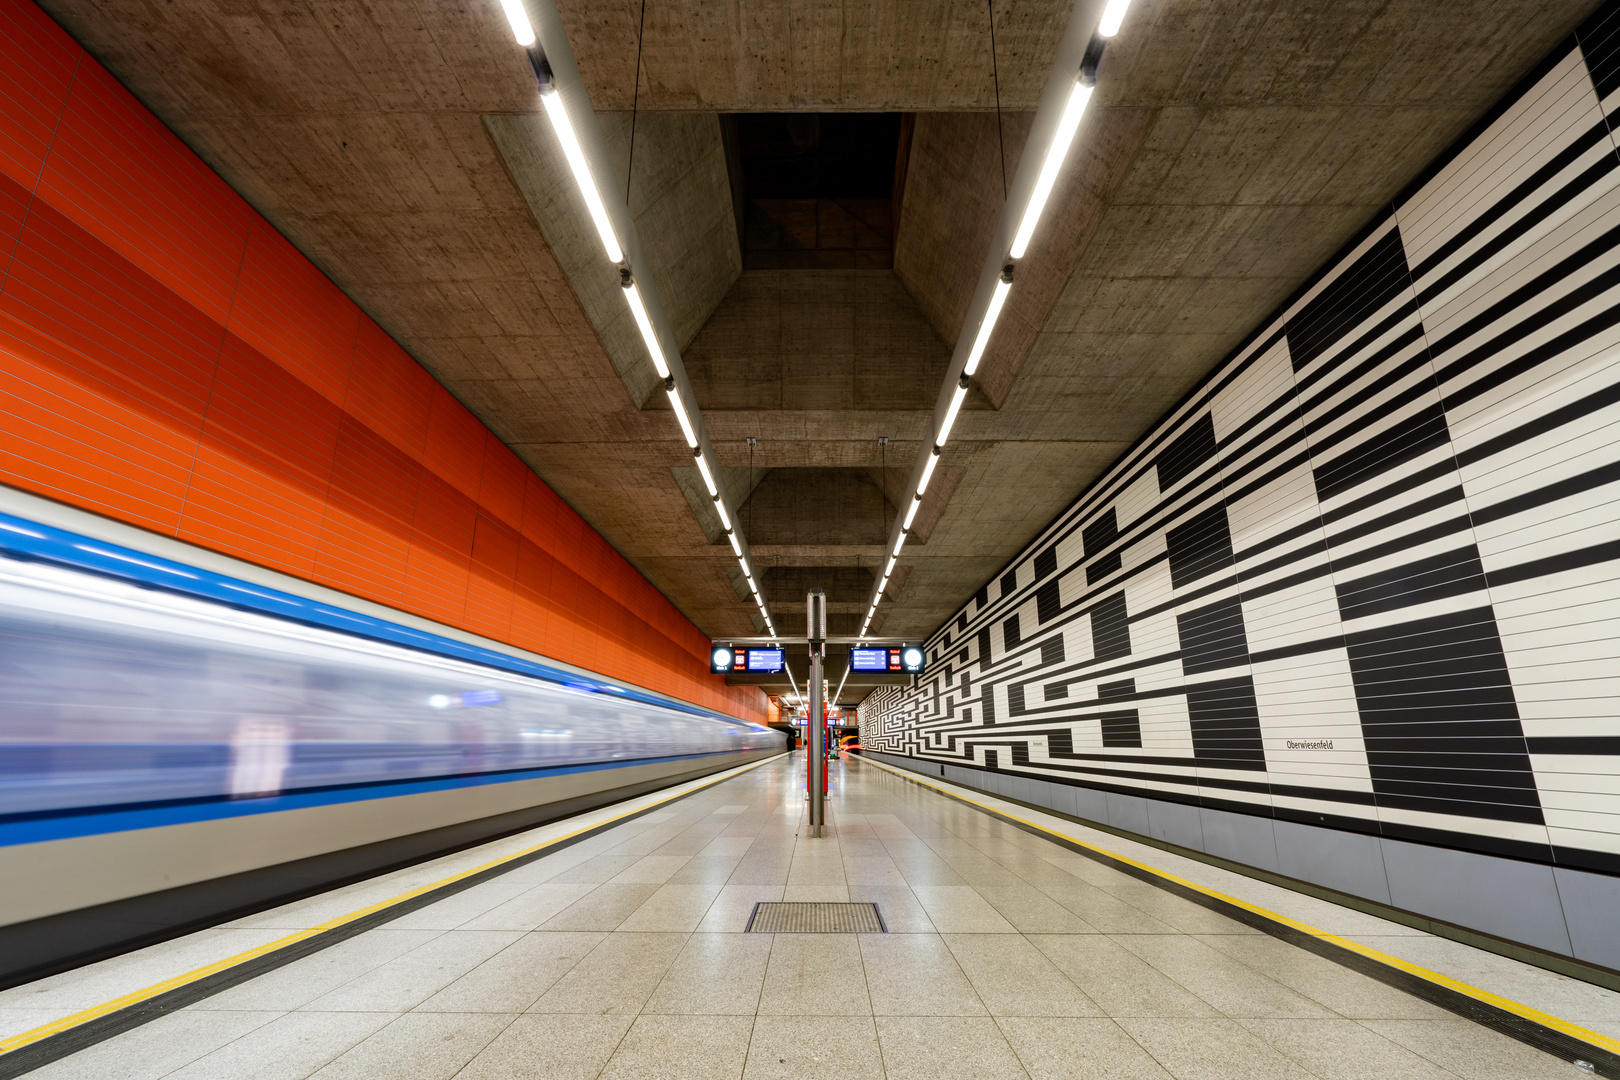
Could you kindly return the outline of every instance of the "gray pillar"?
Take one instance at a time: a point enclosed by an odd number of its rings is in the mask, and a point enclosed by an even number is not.
[[[822,694],[823,679],[822,644],[810,644],[810,680],[811,690],[808,723],[809,737],[808,741],[809,823],[812,837],[822,837],[825,819],[824,787],[827,764],[826,753],[825,705]]]
[[[822,692],[824,642],[826,635],[826,610],[825,595],[821,589],[812,589],[807,596],[807,615],[810,663],[809,670],[809,713],[807,719],[807,781],[809,792],[809,824],[811,837],[823,836],[825,817],[826,740],[825,705]]]

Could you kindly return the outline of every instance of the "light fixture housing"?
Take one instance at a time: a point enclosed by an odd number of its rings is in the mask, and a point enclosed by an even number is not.
[[[1023,257],[1071,145],[1094,88],[1087,79],[1077,75],[1024,214],[1014,238],[1010,253],[1013,260]]]
[[[698,440],[672,376],[667,376],[665,380],[665,389],[672,408],[678,420],[688,447],[695,450],[698,446]]]
[[[995,285],[984,316],[964,367],[964,375],[970,376],[974,374],[986,348],[989,339],[1001,312],[1012,283],[1013,273],[1013,265],[1009,263],[1003,267],[1002,273]]]
[[[672,389],[668,381],[671,377],[671,373],[635,280],[628,267],[620,267],[621,286],[649,355],[660,378],[666,379],[666,390]],[[695,441],[690,444],[696,446]]]
[[[694,458],[709,494],[711,498],[719,495],[718,488],[705,456],[700,448],[694,448]]]
[[[969,377],[964,373],[959,379],[935,440],[935,445],[942,447],[947,441],[949,434],[967,394],[970,383]]]
[[[924,470],[919,482],[916,494],[920,496],[924,493],[939,461],[941,453],[941,447],[936,444],[933,448],[930,456],[925,465]]]
[[[566,106],[554,80],[541,86],[541,100],[583,197],[610,262],[617,264],[623,262],[624,254],[613,230],[612,224],[568,115]]]
[[[526,48],[534,45],[536,37],[522,0],[502,0],[502,6],[517,43]]]

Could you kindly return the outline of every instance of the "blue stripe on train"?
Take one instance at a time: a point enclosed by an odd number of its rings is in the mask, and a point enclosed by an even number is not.
[[[737,718],[632,686],[596,679],[372,617],[361,615],[274,589],[9,515],[0,512],[0,554],[12,554],[135,581],[345,633],[380,640],[562,684],[580,692],[605,693],[703,717],[741,723]]]

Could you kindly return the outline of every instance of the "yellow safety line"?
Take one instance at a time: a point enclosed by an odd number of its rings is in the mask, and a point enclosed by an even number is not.
[[[1168,881],[1240,908],[1323,941],[1555,1030],[1614,1053],[1620,1054],[1620,1041],[1504,997],[1273,911],[1027,819],[978,801],[922,775],[864,758],[865,763],[874,765],[912,782],[933,788],[944,795],[1098,853]]]
[[[583,827],[514,853],[501,857],[278,939],[89,1008],[0,1041],[0,1055],[4,1055],[89,1022],[344,925],[469,877],[556,845],[581,833],[597,829],[733,778],[777,759],[773,757],[729,770],[695,787]]]

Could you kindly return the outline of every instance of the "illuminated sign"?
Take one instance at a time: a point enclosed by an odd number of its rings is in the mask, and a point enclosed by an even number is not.
[[[885,648],[853,648],[851,652],[851,670],[857,672],[885,672],[890,670],[889,659],[889,650]],[[898,657],[896,657],[896,669],[898,669]]]
[[[923,650],[915,645],[901,648],[852,648],[851,653],[851,670],[855,672],[882,672],[915,674],[922,672],[925,658]]]
[[[748,672],[765,673],[774,673],[780,671],[784,665],[785,651],[781,649],[748,649],[746,656],[746,668]]]
[[[733,648],[728,645],[714,645],[711,650],[711,673],[726,674],[757,673],[776,673],[783,669],[785,661],[785,650],[778,648],[773,649]]]

